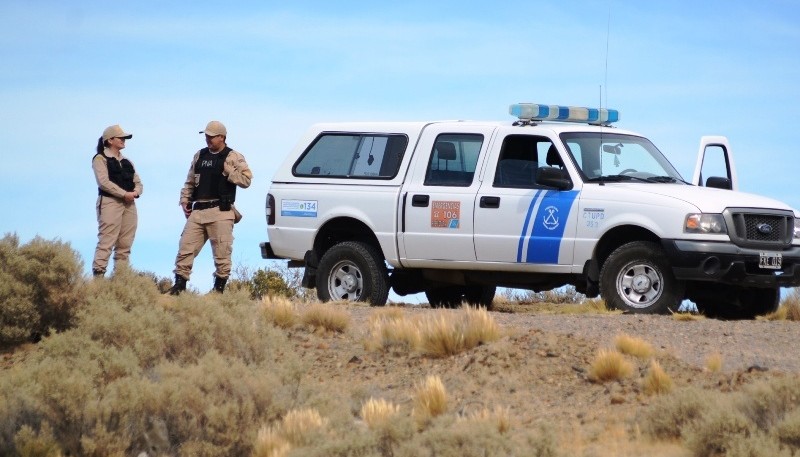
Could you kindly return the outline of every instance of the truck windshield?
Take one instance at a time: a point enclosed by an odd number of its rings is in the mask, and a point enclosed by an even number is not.
[[[591,182],[630,181],[638,181],[654,183],[686,183],[678,172],[652,143],[646,138],[630,135],[595,132],[565,132],[560,136],[586,181]]]

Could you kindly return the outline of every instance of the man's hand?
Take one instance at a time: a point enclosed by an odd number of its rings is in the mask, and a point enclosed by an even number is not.
[[[228,177],[233,173],[235,172],[235,166],[230,161],[226,160],[223,165],[223,176]]]
[[[126,204],[127,203],[132,203],[135,199],[137,196],[138,195],[134,192],[126,192],[123,198]]]
[[[188,219],[192,211],[190,202],[185,202],[180,205],[183,211],[186,218]]]

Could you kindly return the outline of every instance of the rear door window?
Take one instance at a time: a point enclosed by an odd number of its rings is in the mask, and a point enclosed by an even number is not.
[[[294,176],[318,176],[334,178],[392,179],[397,173],[409,139],[405,135],[395,134],[339,133],[322,133],[301,157],[295,165],[293,170]]]

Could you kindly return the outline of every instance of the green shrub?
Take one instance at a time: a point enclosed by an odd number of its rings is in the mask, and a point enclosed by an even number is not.
[[[72,325],[78,307],[82,301],[82,291],[85,283],[82,274],[82,262],[77,252],[72,249],[69,244],[59,241],[49,241],[36,237],[26,244],[20,245],[18,237],[14,234],[6,234],[0,241],[0,301],[3,305],[3,312],[0,316],[0,346],[14,345],[29,339],[35,339],[48,334],[50,330],[63,331]]]
[[[642,424],[642,430],[651,437],[664,440],[678,439],[685,436],[713,405],[715,401],[708,393],[696,388],[686,388],[669,395],[663,396],[655,400],[651,408],[645,412]]]
[[[254,274],[251,280],[251,296],[255,299],[260,299],[266,296],[281,296],[289,298],[296,296],[295,289],[290,288],[283,276],[279,272],[271,270],[259,269]]]
[[[58,449],[65,455],[136,455],[145,450],[155,455],[248,455],[260,425],[285,415],[302,393],[299,382],[304,371],[282,331],[256,317],[259,305],[251,301],[246,293],[162,296],[150,279],[142,275],[121,273],[108,280],[91,282],[75,328],[47,337],[13,369],[0,372],[0,455],[48,455]]]

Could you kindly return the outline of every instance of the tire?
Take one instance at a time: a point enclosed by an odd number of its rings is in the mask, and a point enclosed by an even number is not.
[[[347,241],[337,244],[331,248],[322,256],[317,269],[317,294],[319,299],[324,302],[331,301],[354,301],[367,302],[374,306],[385,306],[388,297],[389,287],[388,273],[383,257],[377,249],[367,243]]]
[[[496,292],[496,286],[447,286],[443,287],[432,288],[425,291],[426,296],[431,307],[436,308],[460,308],[464,301],[473,306],[480,306],[484,307],[488,310],[492,310],[494,297]]]
[[[467,286],[464,295],[465,300],[471,305],[484,307],[487,311],[491,311],[493,308],[493,300],[496,293],[496,286]]]
[[[609,308],[640,314],[665,314],[671,309],[677,309],[683,298],[685,284],[675,279],[663,249],[654,242],[637,241],[623,245],[612,252],[603,265],[600,276],[600,292]]]
[[[758,316],[769,314],[777,310],[780,304],[780,288],[772,288],[732,287],[729,292],[714,299],[705,299],[697,304],[698,310],[708,317],[726,320],[747,319],[753,319]]]
[[[428,289],[424,292],[429,303],[432,308],[456,308],[460,307],[462,303],[463,293],[460,286],[445,286]]]

